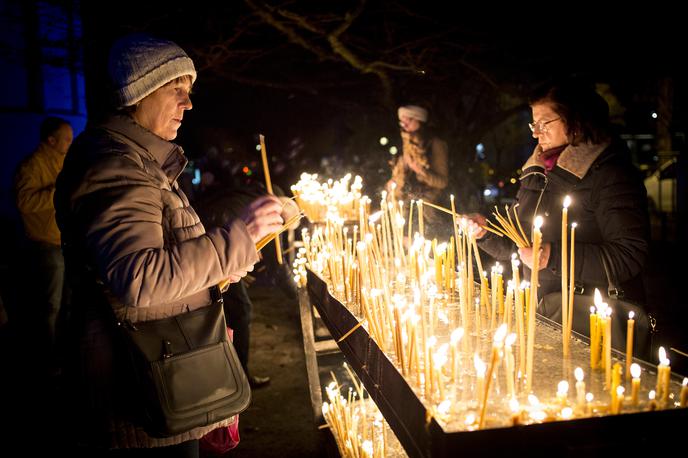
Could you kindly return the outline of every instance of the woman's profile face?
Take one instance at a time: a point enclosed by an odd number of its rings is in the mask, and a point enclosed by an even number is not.
[[[563,120],[553,109],[550,103],[545,102],[535,104],[531,105],[533,122],[531,124],[532,136],[538,140],[538,144],[543,150],[547,150],[561,146],[569,143],[567,132],[567,127]]]
[[[399,119],[400,119],[400,125],[403,130],[409,133],[416,132],[420,127],[420,123],[417,119],[402,115]]]

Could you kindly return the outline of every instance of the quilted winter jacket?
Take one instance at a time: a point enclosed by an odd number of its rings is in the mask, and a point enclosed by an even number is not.
[[[63,165],[64,155],[57,151],[46,143],[41,143],[33,154],[22,161],[17,170],[14,181],[16,205],[21,215],[26,234],[29,239],[54,245],[60,246],[60,233],[56,224],[53,201],[56,179]]]
[[[208,289],[235,272],[249,270],[258,260],[258,254],[243,222],[237,219],[225,226],[206,230],[176,181],[187,162],[180,147],[162,139],[137,124],[129,116],[117,115],[98,126],[90,126],[76,139],[65,160],[63,171],[58,178],[55,199],[58,224],[62,233],[66,264],[74,283],[75,340],[81,355],[77,370],[80,374],[83,400],[90,417],[90,428],[107,430],[106,437],[112,448],[164,446],[199,438],[214,428],[231,423],[232,419],[165,439],[152,438],[119,417],[117,395],[126,395],[126,387],[117,386],[110,361],[113,342],[108,336],[108,326],[95,303],[106,299],[93,280],[96,276],[115,298],[109,301],[118,316],[137,322],[172,316],[207,305],[211,301]]]
[[[645,297],[641,274],[648,255],[649,243],[649,223],[646,192],[639,172],[630,161],[630,153],[620,141],[601,144],[583,144],[565,147],[555,167],[545,175],[543,166],[536,161],[538,148],[524,165],[517,197],[519,218],[529,240],[534,214],[543,216],[542,241],[551,243],[551,253],[546,268],[539,272],[539,297],[551,292],[561,290],[561,231],[562,203],[565,196],[569,194],[573,200],[568,212],[568,223],[576,222],[575,281],[587,289],[595,287],[606,292],[607,281],[600,257],[600,245],[607,248],[626,298],[643,303]],[[479,246],[498,260],[506,262],[517,249],[509,239],[490,236],[479,242]],[[527,274],[525,278],[529,278],[529,269],[525,267]]]

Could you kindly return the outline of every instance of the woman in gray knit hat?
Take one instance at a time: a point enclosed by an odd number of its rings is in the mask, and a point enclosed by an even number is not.
[[[259,258],[255,246],[257,241],[280,228],[284,221],[283,206],[275,196],[262,196],[250,203],[241,216],[221,227],[205,228],[176,181],[187,163],[182,148],[173,143],[184,117],[192,107],[190,92],[197,75],[193,62],[181,48],[172,42],[143,35],[131,35],[118,40],[112,48],[108,69],[114,88],[115,113],[101,124],[91,125],[77,138],[66,157],[63,170],[58,180],[55,201],[68,272],[75,281],[73,333],[75,345],[73,374],[75,378],[73,386],[80,401],[78,417],[83,420],[80,441],[110,449],[149,449],[150,453],[168,456],[198,456],[198,439],[215,428],[229,424],[232,418],[171,437],[155,438],[126,420],[132,413],[131,401],[136,395],[121,380],[112,359],[114,342],[109,335],[107,320],[98,301],[113,307],[116,315],[135,322],[164,318],[211,304],[211,288],[227,278],[235,282],[252,270]],[[102,288],[95,284],[96,277],[116,300],[107,300]]]

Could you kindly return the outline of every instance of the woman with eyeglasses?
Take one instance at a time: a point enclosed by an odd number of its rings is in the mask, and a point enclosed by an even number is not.
[[[528,125],[538,143],[532,155],[523,166],[515,210],[529,239],[534,216],[539,215],[543,218],[538,297],[561,290],[561,231],[563,200],[568,195],[571,199],[568,214],[569,232],[571,223],[577,222],[575,241],[575,285],[589,291],[594,287],[607,292],[607,279],[600,256],[601,246],[606,250],[626,298],[642,303],[645,296],[640,276],[648,256],[649,226],[646,191],[640,173],[631,162],[630,153],[623,142],[612,135],[607,102],[591,87],[569,79],[557,84],[550,84],[535,91],[530,98],[533,121]],[[482,215],[470,215],[472,229],[480,239],[479,246],[498,260],[506,262],[517,249],[511,241],[483,230],[486,222]],[[519,248],[518,255],[528,269],[532,266],[533,257],[532,248]],[[576,304],[587,308],[591,304]]]

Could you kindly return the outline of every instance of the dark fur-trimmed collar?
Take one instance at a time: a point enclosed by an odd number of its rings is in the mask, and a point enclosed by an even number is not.
[[[609,147],[611,141],[606,141],[598,144],[585,143],[574,146],[572,145],[567,146],[561,154],[555,167],[558,167],[568,172],[581,179],[586,175],[591,166],[604,150]],[[528,159],[521,169],[525,170],[532,166],[539,167],[544,169],[544,165],[539,156],[542,150],[540,146],[538,145],[529,159]]]

